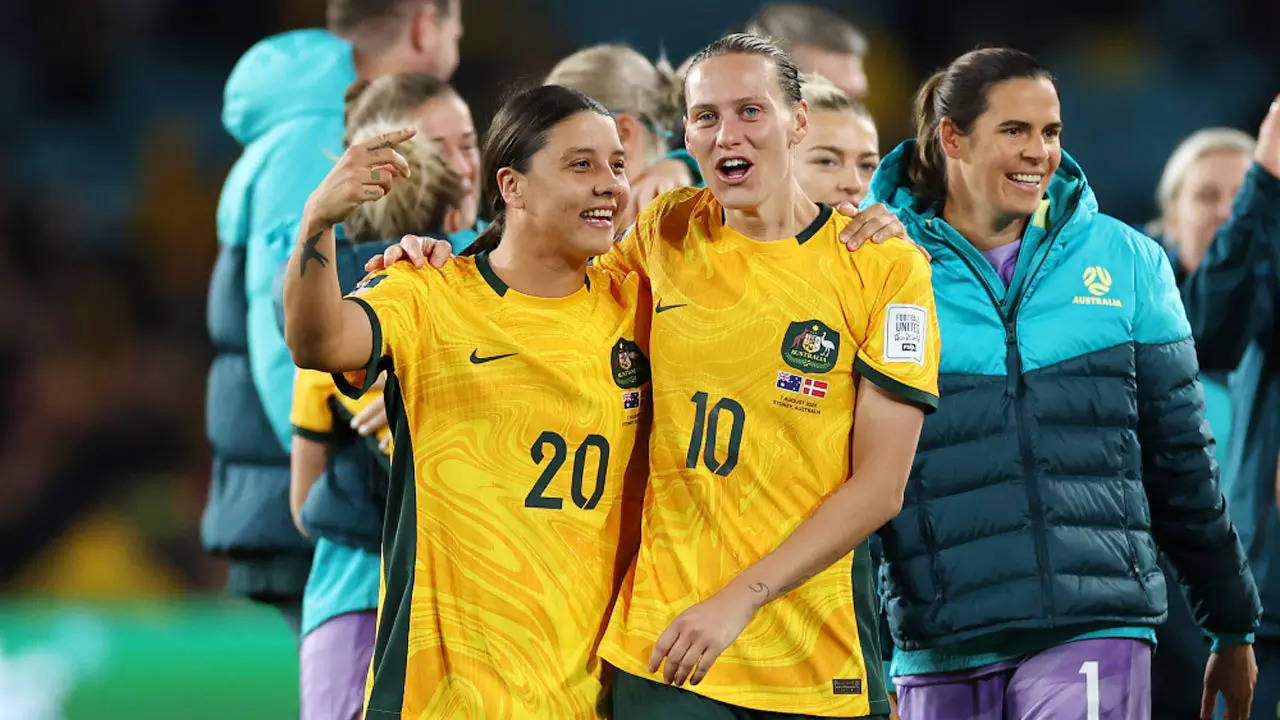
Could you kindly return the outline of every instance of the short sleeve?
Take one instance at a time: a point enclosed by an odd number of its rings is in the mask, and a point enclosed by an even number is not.
[[[333,381],[328,373],[313,370],[301,369],[295,375],[290,420],[295,434],[322,442],[330,440],[335,432],[334,419],[328,403],[329,398],[336,392]]]
[[[369,318],[372,340],[369,358],[364,368],[343,373],[334,373],[332,377],[339,390],[349,398],[358,399],[370,389],[381,372],[392,367],[398,353],[408,352],[419,335],[427,315],[426,310],[427,285],[425,273],[439,272],[429,267],[418,269],[407,263],[400,263],[386,270],[366,276],[345,299],[360,306]]]
[[[863,280],[864,306],[867,315],[866,336],[861,340],[854,366],[857,373],[889,393],[921,406],[928,412],[936,410],[938,402],[938,373],[941,341],[928,261],[915,248],[893,247],[906,242],[894,240],[880,248],[880,256],[860,269]]]

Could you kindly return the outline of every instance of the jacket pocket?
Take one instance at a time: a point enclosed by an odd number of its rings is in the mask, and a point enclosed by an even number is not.
[[[930,578],[933,585],[933,605],[932,612],[936,613],[940,606],[945,603],[946,597],[939,561],[939,548],[937,543],[933,524],[928,506],[926,505],[921,508],[920,519],[920,528],[929,561]]]
[[[1121,527],[1125,539],[1127,555],[1126,560],[1130,573],[1145,590],[1146,584],[1139,567],[1139,558],[1131,524],[1132,513],[1135,508],[1129,498],[1128,479],[1120,479],[1117,484],[1120,496],[1121,518]]]

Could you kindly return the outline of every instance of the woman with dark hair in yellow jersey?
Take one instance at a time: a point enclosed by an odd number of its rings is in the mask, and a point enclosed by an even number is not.
[[[602,106],[577,91],[546,85],[516,95],[500,109],[486,137],[481,159],[493,223],[464,256],[435,269],[399,265],[367,279],[344,301],[335,272],[333,227],[364,201],[379,199],[409,168],[396,149],[413,131],[392,132],[350,147],[309,200],[285,284],[286,340],[298,366],[333,372],[344,392],[359,394],[384,370],[386,403],[395,439],[382,546],[382,591],[366,718],[594,718],[607,681],[596,650],[612,603],[635,547],[645,474],[644,451],[648,426],[647,294],[639,276],[588,266],[587,260],[612,246],[615,214],[629,199],[623,152],[613,120]]]

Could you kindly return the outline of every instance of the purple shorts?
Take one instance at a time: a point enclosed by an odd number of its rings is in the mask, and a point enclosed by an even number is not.
[[[370,610],[338,615],[317,627],[304,637],[301,644],[299,660],[300,684],[300,720],[359,720],[362,715],[367,674],[375,640],[376,611]]]
[[[1151,645],[1141,640],[1122,638],[1099,638],[1066,643],[1027,657],[965,671],[896,677],[900,720],[1148,720],[1151,710]]]

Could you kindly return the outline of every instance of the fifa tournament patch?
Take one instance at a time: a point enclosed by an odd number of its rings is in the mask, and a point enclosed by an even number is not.
[[[927,315],[928,311],[923,307],[909,304],[889,304],[886,309],[886,313],[883,358],[883,362],[913,362],[923,366],[926,341]]]
[[[836,678],[832,680],[832,692],[836,695],[860,695],[862,692],[862,680],[859,678],[847,679],[849,678]]]
[[[618,387],[625,389],[637,388],[650,381],[650,370],[649,363],[638,344],[626,338],[620,338],[610,351],[611,367],[613,378]]]
[[[840,338],[839,333],[818,320],[812,319],[806,321],[790,323],[784,335],[781,348],[782,358],[787,365],[802,372],[816,374],[829,372],[834,369],[838,355]]]

